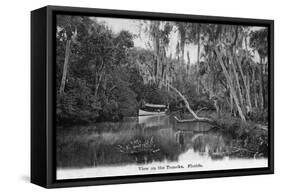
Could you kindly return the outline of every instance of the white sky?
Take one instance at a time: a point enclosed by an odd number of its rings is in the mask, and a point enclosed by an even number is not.
[[[141,34],[141,38],[139,35],[140,35],[140,28],[141,20],[133,19],[114,18],[98,17],[92,17],[95,19],[99,22],[103,22],[106,25],[115,33],[117,33],[123,30],[129,31],[130,32],[135,35],[134,42],[135,47],[139,47],[149,49],[147,43],[150,42],[149,37],[144,35],[144,33]],[[190,63],[192,64],[196,62],[197,58],[197,45],[191,44],[185,46],[185,61],[187,57],[186,54],[186,50],[190,51],[189,52],[190,58]],[[176,46],[177,42],[177,38],[178,36],[176,32],[172,32],[170,38],[170,46],[169,50],[172,51],[172,56],[175,56]],[[258,54],[256,53],[254,58],[255,62],[259,60]],[[258,30],[262,27],[253,27],[252,30]]]
[[[139,30],[140,20],[126,19],[113,18],[109,18],[95,17],[95,18],[98,22],[102,22],[106,24],[114,33],[117,33],[123,30],[125,30],[131,32],[132,34],[137,35],[139,34]],[[136,47],[140,47],[145,48],[145,42],[143,39],[142,41],[139,37],[134,39],[134,43]]]

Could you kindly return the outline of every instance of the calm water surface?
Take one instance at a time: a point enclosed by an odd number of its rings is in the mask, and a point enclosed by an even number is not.
[[[127,118],[121,122],[111,122],[99,123],[91,125],[57,129],[57,179],[81,178],[105,176],[119,176],[126,175],[159,173],[193,171],[228,169],[240,168],[263,167],[267,167],[267,159],[254,159],[229,157],[227,154],[233,146],[234,140],[217,132],[203,132],[210,129],[209,124],[200,123],[178,124],[169,115],[160,116],[133,118]],[[154,171],[148,170],[142,170],[147,168],[155,167]],[[158,169],[160,165],[163,169]]]

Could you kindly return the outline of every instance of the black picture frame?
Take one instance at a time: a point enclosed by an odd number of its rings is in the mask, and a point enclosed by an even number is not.
[[[179,14],[115,10],[70,7],[52,6],[47,6],[31,12],[31,182],[38,185],[48,188],[113,184],[160,181],[206,178],[252,175],[265,174],[274,174],[274,20],[268,20],[206,16]],[[185,21],[206,23],[229,24],[234,24],[253,26],[264,26],[268,27],[269,33],[269,45],[268,49],[269,57],[269,81],[270,85],[268,93],[269,97],[269,145],[268,168],[239,169],[237,170],[222,170],[198,172],[157,174],[113,177],[93,178],[61,180],[56,180],[55,161],[56,163],[55,145],[56,141],[55,132],[55,113],[56,115],[55,106],[55,59],[56,52],[55,45],[55,18],[56,14],[80,15],[122,18],[147,19],[179,21]]]

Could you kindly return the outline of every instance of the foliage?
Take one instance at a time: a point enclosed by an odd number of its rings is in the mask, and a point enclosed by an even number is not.
[[[142,102],[169,105],[170,110],[176,111],[183,108],[183,101],[168,88],[170,84],[179,90],[188,101],[193,110],[205,109],[215,111],[220,118],[221,113],[228,113],[243,120],[266,123],[267,113],[268,97],[266,93],[268,80],[267,44],[268,32],[266,28],[257,29],[241,26],[157,21],[144,21],[139,29],[149,36],[148,49],[135,47],[134,42],[135,35],[128,31],[122,30],[117,33],[112,31],[106,24],[89,17],[60,15],[57,19],[56,49],[57,120],[61,123],[70,123],[108,121],[117,121],[129,116],[136,116]],[[189,57],[188,45],[197,45],[197,61],[192,65],[185,56]],[[71,52],[67,69],[64,68],[66,44],[67,40],[71,40]],[[172,33],[178,34],[175,41],[177,49],[171,53]],[[66,73],[65,87],[63,93],[59,92],[62,84],[63,73]],[[261,60],[258,64],[252,51],[257,51]]]
[[[98,112],[100,108],[99,102],[94,97],[90,88],[86,86],[86,81],[78,78],[76,79],[70,79],[68,86],[70,86],[67,91],[63,96],[58,95],[57,100],[57,121],[60,123],[64,121],[66,123],[70,123],[68,124],[80,122],[81,123],[91,122],[95,121],[98,116]]]
[[[133,71],[127,71],[126,67],[127,59],[127,50],[133,47],[133,37],[128,31],[122,31],[116,36],[107,27],[85,17],[79,19],[80,23],[76,23],[77,35],[77,43],[72,45],[71,50],[71,56],[68,70],[66,87],[63,96],[57,92],[57,119],[60,124],[71,123],[92,122],[104,120],[119,120],[126,116],[136,115],[137,109],[137,104],[136,95],[129,83],[137,73]],[[65,39],[63,30],[57,30],[57,91],[58,91],[62,74],[62,67],[64,55]],[[60,21],[68,20],[70,18],[60,18]],[[132,73],[132,75],[127,76],[126,73]]]
[[[252,31],[250,34],[250,46],[256,50],[259,54],[262,57],[266,57],[268,53],[268,31],[266,27],[265,29],[264,29],[257,31]]]

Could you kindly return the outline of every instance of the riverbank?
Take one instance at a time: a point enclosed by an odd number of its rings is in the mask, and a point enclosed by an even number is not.
[[[218,132],[224,134],[225,136],[229,136],[234,140],[232,145],[233,149],[224,155],[239,157],[247,157],[251,158],[266,157],[268,156],[268,138],[267,123],[261,122],[257,123],[252,121],[242,121],[238,118],[234,117],[229,114],[224,114],[219,117],[214,111],[203,111],[198,114],[201,117],[207,117],[212,119],[217,123],[207,130],[202,132]],[[173,116],[177,116],[183,119],[189,119],[193,117],[189,114],[181,114],[177,113]]]

